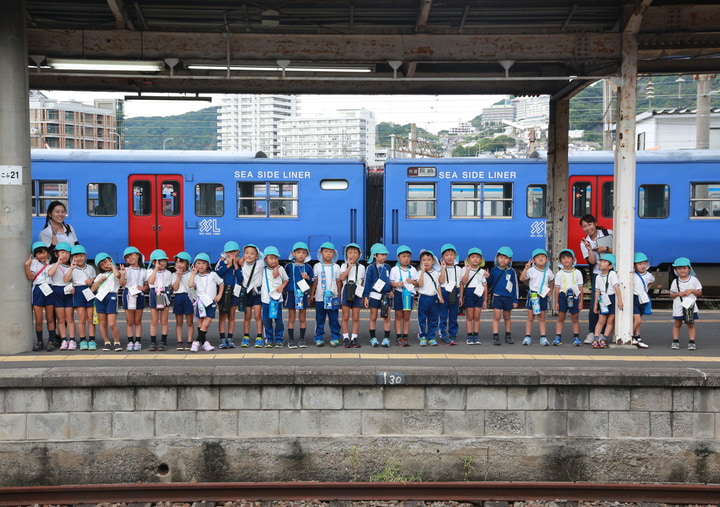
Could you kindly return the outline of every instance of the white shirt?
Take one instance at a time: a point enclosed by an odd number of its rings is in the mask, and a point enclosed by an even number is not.
[[[540,297],[545,297],[549,292],[550,282],[554,280],[554,275],[550,269],[546,267],[546,270],[541,270],[533,265],[527,270],[526,274],[530,292],[536,292],[542,296]],[[544,293],[544,291],[548,291],[548,293]]]
[[[126,280],[125,283],[125,287],[135,287],[139,286],[142,287],[146,283],[147,279],[147,270],[144,268],[139,268],[127,267],[125,271]]]
[[[702,291],[702,286],[698,279],[691,275],[687,280],[683,281],[678,278],[671,283],[670,292],[674,293],[687,290],[697,290]],[[683,316],[683,311],[682,302],[680,296],[673,299],[673,317],[679,317]],[[694,295],[686,297],[682,297],[683,301],[690,299],[694,301],[698,298]],[[695,305],[694,313],[698,313],[697,305]]]
[[[62,286],[69,285],[64,282],[64,277],[67,272],[70,268],[69,263],[68,265],[64,265],[60,264],[57,268],[54,275],[52,277],[52,286]]]
[[[615,288],[619,283],[617,275],[615,270],[609,271],[607,276],[601,275],[601,274],[596,276],[595,286],[595,290],[600,292],[601,295],[615,295]]]
[[[357,285],[364,285],[364,281],[366,273],[366,269],[365,266],[356,263],[351,271],[347,277],[343,282],[343,286],[347,284],[347,282],[351,280],[356,282]],[[344,263],[340,268],[340,273],[341,275],[347,271],[348,271],[348,263]]]
[[[71,245],[75,245],[78,241],[76,234],[73,227],[68,224],[70,230],[69,234],[65,232],[65,228],[63,225],[63,231],[56,233],[55,238],[56,236],[57,243],[66,242]],[[39,234],[39,240],[47,244],[48,245],[52,244],[52,227],[49,223]]]
[[[417,287],[417,292],[421,295],[426,295],[430,296],[437,295],[437,290],[440,273],[440,271],[436,269],[424,272],[423,283]],[[416,274],[415,280],[419,281],[422,272],[418,271]]]
[[[479,286],[488,282],[485,276],[486,270],[483,268],[473,269],[469,266],[465,266],[462,270],[460,277],[461,282],[464,278],[466,273],[468,273],[468,281],[466,286],[466,290],[473,290]]]
[[[448,290],[449,284],[452,284],[453,288],[458,288],[462,279],[463,269],[458,267],[457,265],[443,267],[445,274],[445,282],[441,285],[444,289]]]
[[[600,264],[600,260],[599,255],[596,250],[598,246],[597,239],[606,236],[606,235],[602,230],[598,228],[596,240],[591,239],[589,235],[583,239],[586,240],[590,243],[595,256],[596,260],[593,271],[593,274],[598,275],[601,273]],[[588,259],[589,252],[583,241],[581,241],[580,246],[582,255],[584,259]],[[613,230],[607,230],[607,235],[609,235],[613,234]]]
[[[283,282],[289,280],[287,273],[282,266],[278,266],[279,276],[273,278],[273,268],[264,267],[262,270],[262,275],[261,298],[262,303],[269,304],[271,299],[282,300],[282,293],[277,291]],[[270,287],[267,286],[269,282]]]
[[[165,269],[156,273],[155,280],[151,287],[151,288],[160,287],[164,288],[172,285],[174,281],[174,274],[168,270]],[[152,274],[152,270],[148,270],[148,278]]]
[[[82,268],[76,267],[72,272],[71,276],[72,284],[75,286],[87,286],[85,282],[89,279],[95,279],[96,275],[96,272],[92,265],[87,264]]]
[[[265,266],[264,260],[257,259],[254,263],[250,263],[245,262],[242,267],[243,280],[243,284],[246,288],[249,294],[257,294],[257,288],[262,286],[263,270]],[[252,271],[252,279],[250,279],[251,273]],[[254,265],[254,271],[252,270]]]
[[[564,269],[559,269],[555,276],[556,282],[556,287],[559,287],[561,293],[567,293],[567,290],[571,288],[575,296],[579,296],[581,289],[584,284],[583,276],[580,270],[573,268],[569,271]]]
[[[119,278],[114,275],[112,271],[104,272],[100,274],[95,278],[95,282],[100,282],[100,285],[98,285],[97,292],[101,290],[107,290],[108,293],[116,293],[119,289],[120,283]]]
[[[194,282],[198,297],[204,295],[212,299],[216,297],[218,293],[218,287],[224,283],[223,280],[216,272],[212,271],[205,274],[196,274]]]
[[[633,272],[633,295],[640,295],[648,292],[648,287],[655,281],[655,277],[648,271],[644,272],[646,273],[641,274],[637,272]]]
[[[337,289],[337,282],[340,278],[340,269],[335,263],[329,264],[325,264],[322,262],[318,262],[313,269],[316,282],[316,288],[315,297],[316,301],[324,301],[324,290],[331,290],[334,296],[338,296]],[[324,287],[322,281],[322,274],[323,270],[325,273],[327,287]]]
[[[48,274],[49,268],[50,270],[50,265],[41,263],[38,259],[32,259],[30,266],[30,271],[35,277],[32,283],[33,286],[42,284],[43,283],[50,283],[51,279]]]
[[[399,281],[405,282],[409,279],[417,279],[418,274],[416,269],[412,265],[408,265],[407,270],[398,265],[396,265],[391,268],[389,277],[391,283],[395,283]],[[404,288],[408,289],[411,293],[415,294],[416,290],[414,285],[410,285],[408,286],[404,285],[401,287],[394,287],[394,290],[399,293],[402,293]]]
[[[191,275],[191,272],[188,271],[183,273],[180,277],[180,282],[178,286],[178,289],[173,292],[176,294],[189,294],[189,287],[188,283]]]

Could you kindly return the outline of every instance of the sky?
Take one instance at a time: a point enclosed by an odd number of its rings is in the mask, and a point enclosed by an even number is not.
[[[363,107],[374,112],[377,122],[391,122],[402,124],[415,122],[417,126],[433,133],[456,126],[460,122],[468,122],[481,113],[482,109],[506,97],[501,95],[299,95],[299,107],[301,116],[310,116],[350,108],[354,109]],[[125,110],[127,117],[148,116],[166,116],[180,114],[221,104],[221,95],[210,95],[213,99],[212,103],[199,101],[188,102],[176,101],[126,101]],[[95,98],[123,98],[127,93],[47,91],[42,91],[47,97],[62,101],[73,100],[91,104]]]

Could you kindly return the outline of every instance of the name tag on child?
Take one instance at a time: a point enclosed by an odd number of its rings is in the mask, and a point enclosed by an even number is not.
[[[71,285],[65,285],[63,291],[64,289],[64,294],[72,294],[73,292],[73,286]]]
[[[380,279],[376,281],[376,282],[373,286],[373,291],[380,293],[386,284],[386,282]],[[376,298],[379,299],[379,298],[380,297]]]
[[[233,288],[233,294],[235,297],[239,297],[241,292],[242,286],[239,284],[235,284]]]
[[[539,292],[540,297],[544,297],[543,298],[547,296],[550,290],[550,288],[546,286]]]
[[[96,297],[99,301],[103,301],[106,296],[109,292],[109,289],[104,287],[103,287],[99,289],[97,294]]]
[[[282,298],[282,294],[275,289],[273,289],[269,294],[270,298],[274,300],[279,300]]]
[[[689,297],[687,297],[682,299],[681,304],[683,308],[687,309],[691,308],[694,305],[696,298],[693,296]]]
[[[90,301],[95,298],[95,296],[90,288],[86,288],[84,289],[83,289],[82,293],[86,300],[86,301]]]
[[[213,298],[207,295],[204,294],[199,296],[200,301],[207,307],[213,304],[214,302]]]
[[[414,285],[408,282],[406,282],[403,284],[405,289],[411,292],[413,292],[414,288]]]
[[[474,294],[479,297],[482,297],[484,293],[484,285],[482,284],[480,284],[474,288]]]
[[[47,296],[52,295],[53,291],[49,284],[45,283],[43,283],[39,285],[40,290],[43,294],[43,295]]]
[[[505,288],[507,292],[512,292],[513,290],[513,283],[511,280],[507,280]]]
[[[308,291],[310,288],[309,284],[303,279],[301,279],[296,284],[300,291],[304,293]]]
[[[650,300],[648,295],[645,291],[641,291],[641,292],[638,296],[638,300],[640,304],[646,304]]]
[[[370,292],[369,297],[372,299],[376,300],[380,300],[382,299],[382,295],[380,293],[376,292]]]
[[[450,291],[454,290],[455,286],[456,285],[454,281],[450,281],[446,282],[445,288],[447,292],[452,292]]]
[[[356,286],[355,295],[357,297],[363,297],[364,291],[364,286],[362,285],[358,285]]]
[[[130,295],[134,296],[139,294],[142,292],[136,287],[128,287],[128,291]]]

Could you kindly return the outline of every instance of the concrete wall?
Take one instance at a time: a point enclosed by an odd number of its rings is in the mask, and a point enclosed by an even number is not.
[[[290,367],[281,372],[260,368],[226,367],[79,368],[0,370],[0,465],[5,472],[0,478],[0,485],[99,483],[146,481],[209,481],[368,480],[373,474],[391,478],[419,477],[423,480],[612,481],[720,482],[720,464],[717,440],[720,434],[720,373],[685,370],[635,374],[608,370],[472,369],[405,368],[408,386],[376,386],[376,368],[341,369]]]

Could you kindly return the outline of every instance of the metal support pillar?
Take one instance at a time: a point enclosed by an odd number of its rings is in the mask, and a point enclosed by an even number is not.
[[[30,300],[30,284],[25,275],[24,264],[30,252],[32,230],[30,216],[30,130],[29,113],[27,57],[25,30],[25,0],[1,0],[3,14],[0,18],[0,32],[3,42],[0,46],[0,88],[0,178],[0,261],[0,266],[6,267],[0,299],[0,354],[12,354],[30,350],[33,342],[33,331]]]
[[[709,149],[710,145],[710,118],[711,114],[710,110],[711,100],[710,94],[712,86],[711,79],[715,77],[714,75],[700,75],[696,77],[697,85],[696,134],[696,149]]]
[[[619,288],[624,306],[622,311],[616,307],[616,320],[615,343],[630,345],[633,328],[633,287],[635,223],[636,153],[637,62],[638,44],[637,34],[624,32],[623,37],[623,46],[621,70],[621,83],[618,102],[616,151],[615,156],[614,209],[614,240],[613,249],[617,263],[615,267],[620,284]]]
[[[558,99],[551,98],[550,105],[548,140],[547,171],[547,210],[546,233],[546,246],[553,271],[557,265],[556,261],[560,251],[567,247],[569,210],[567,202],[569,170],[568,156],[569,120],[569,98]]]

